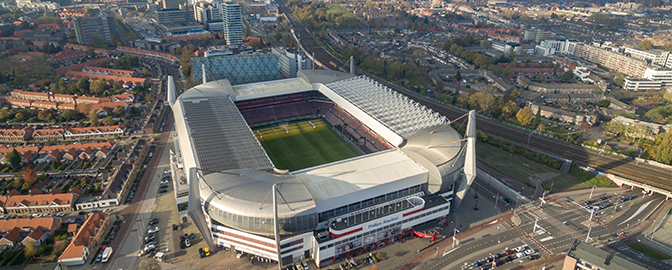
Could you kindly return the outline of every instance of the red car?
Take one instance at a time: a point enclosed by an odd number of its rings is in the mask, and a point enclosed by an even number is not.
[[[510,255],[516,253],[514,251],[510,250],[506,250],[505,253],[506,255]]]

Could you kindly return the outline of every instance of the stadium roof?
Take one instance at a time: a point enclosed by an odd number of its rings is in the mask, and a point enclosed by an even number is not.
[[[368,114],[395,132],[400,135],[405,134],[433,126],[446,124],[450,121],[438,113],[433,111],[397,92],[365,76],[356,77],[330,83],[326,86],[343,97]]]
[[[244,119],[233,102],[226,93],[232,89],[230,85],[215,83],[198,86],[182,95],[179,100],[182,104],[182,112],[187,123],[189,132],[192,138],[193,146],[198,157],[200,168],[207,173],[235,169],[245,169],[268,168],[272,167],[270,160],[261,146],[252,133]]]
[[[274,96],[291,93],[308,91],[313,90],[311,84],[301,78],[293,78],[281,80],[260,82],[258,83],[239,85],[233,86],[233,90],[236,96],[236,101],[260,98],[270,96]]]
[[[295,172],[296,177],[304,184],[316,202],[334,198],[366,189],[375,187],[379,187],[384,184],[390,183],[415,177],[418,181],[411,183],[405,182],[404,187],[414,186],[426,182],[426,176],[427,170],[411,159],[402,152],[397,149],[390,150],[353,158],[325,165],[314,167],[300,171]],[[376,193],[385,193],[380,190]],[[398,189],[391,189],[389,192]]]

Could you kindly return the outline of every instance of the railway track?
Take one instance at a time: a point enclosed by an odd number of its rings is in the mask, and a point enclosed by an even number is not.
[[[638,164],[633,160],[608,154],[600,154],[599,152],[576,145],[567,143],[557,139],[538,135],[530,137],[530,132],[525,130],[507,125],[478,116],[477,129],[487,134],[522,145],[527,145],[529,137],[529,147],[537,150],[555,155],[570,160],[581,165],[595,168],[599,171],[616,175],[627,179],[645,184],[668,191],[672,191],[672,171],[644,163]],[[311,34],[298,20],[286,5],[284,0],[276,0],[280,11],[283,12],[292,25],[295,33],[300,39],[301,47],[321,63],[331,70],[337,70],[344,66],[344,62],[327,52],[314,38]],[[358,73],[375,79],[381,83],[438,112],[450,119],[456,119],[467,111],[448,106],[380,79],[363,70],[357,69]]]

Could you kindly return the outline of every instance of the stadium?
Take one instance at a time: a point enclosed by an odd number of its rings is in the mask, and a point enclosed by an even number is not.
[[[178,206],[199,229],[211,248],[222,247],[287,264],[296,260],[312,258],[320,268],[401,241],[407,236],[433,237],[418,231],[421,227],[447,223],[447,216],[459,203],[475,176],[475,116],[471,111],[466,119],[466,139],[449,126],[450,120],[367,77],[326,70],[303,70],[294,78],[232,86],[227,80],[205,82],[186,91],[177,97],[171,76],[168,81],[168,99],[175,117],[174,152],[170,152],[174,180],[188,186],[188,193],[176,191]]]

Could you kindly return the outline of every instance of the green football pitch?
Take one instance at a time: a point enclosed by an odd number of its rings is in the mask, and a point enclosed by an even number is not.
[[[314,120],[294,122],[271,127],[260,128],[253,131],[256,136],[274,164],[277,168],[292,171],[353,157],[360,155],[360,152],[336,133],[326,121],[319,119]]]

